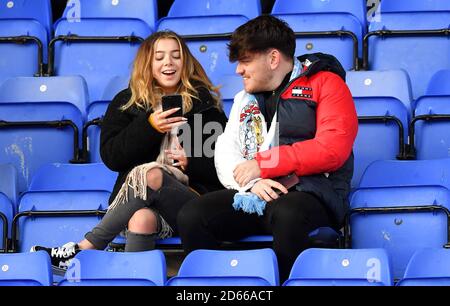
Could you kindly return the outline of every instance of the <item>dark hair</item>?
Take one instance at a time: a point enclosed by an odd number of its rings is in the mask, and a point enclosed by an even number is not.
[[[271,48],[279,50],[282,54],[288,58],[293,58],[294,56],[296,44],[295,41],[295,35],[293,31],[286,22],[270,15],[263,15],[251,20],[237,28],[232,35],[230,43],[228,44],[229,52],[229,58],[230,62],[235,62],[245,56],[247,52],[256,53],[263,52]]]

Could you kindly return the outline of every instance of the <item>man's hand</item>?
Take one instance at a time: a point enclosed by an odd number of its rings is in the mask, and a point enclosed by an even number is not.
[[[252,161],[247,161],[238,165],[235,169],[233,173],[235,181],[238,183],[240,187],[244,187],[246,185],[251,181],[260,177],[261,173],[259,166],[256,160],[250,160]]]
[[[284,194],[288,194],[288,190],[281,184],[275,181],[268,179],[264,179],[259,181],[252,187],[251,192],[255,194],[261,199],[266,201],[267,202],[278,199],[280,197],[279,196],[275,190],[274,192],[274,188],[279,190],[280,191]]]

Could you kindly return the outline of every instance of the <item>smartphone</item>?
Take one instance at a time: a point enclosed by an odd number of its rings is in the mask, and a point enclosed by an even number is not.
[[[183,100],[181,95],[167,95],[162,97],[162,105],[163,111],[166,111],[175,108],[181,108],[167,118],[174,117],[182,117],[183,115]]]
[[[288,190],[296,185],[301,181],[295,173],[292,173],[292,174],[274,179],[274,181],[276,181],[283,185]],[[277,191],[278,194],[282,194],[282,192],[278,190]]]

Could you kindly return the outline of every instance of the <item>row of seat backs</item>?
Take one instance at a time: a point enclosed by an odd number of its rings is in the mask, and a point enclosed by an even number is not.
[[[76,23],[83,19],[101,18],[106,19],[131,19],[138,20],[146,24],[151,31],[155,30],[158,19],[157,0],[99,0],[95,1],[83,0],[69,0],[61,18],[55,23],[55,27],[63,20],[67,20],[73,23]],[[252,0],[238,1],[234,0],[224,1],[220,0],[181,1],[176,0],[172,5],[168,14],[169,17],[192,16],[219,15],[243,15],[251,19],[261,14],[261,5],[259,0]],[[51,38],[52,28],[52,9],[50,0],[37,0],[33,1],[21,0],[3,0],[0,4],[0,19],[17,19],[34,20],[41,24],[48,34],[48,38]]]
[[[116,76],[108,83],[100,101],[89,102],[90,98],[83,77],[22,78],[10,79],[0,87],[0,106],[7,117],[1,119],[8,121],[71,119],[81,131],[85,122],[102,117],[115,94],[128,86],[128,78]],[[450,70],[441,70],[433,79],[428,91],[429,95],[412,102],[410,84],[407,75],[404,71],[385,71],[351,72],[347,73],[347,82],[354,97],[358,116],[392,116],[399,119],[404,129],[403,139],[407,139],[409,122],[414,115],[435,114],[449,114],[448,103],[445,103],[449,93],[448,81],[450,77]],[[352,185],[356,187],[362,172],[372,161],[379,159],[393,159],[400,153],[398,127],[393,122],[383,125],[377,123],[360,125],[360,131],[355,146],[356,162],[357,166]],[[416,137],[417,155],[419,159],[439,158],[446,157],[448,153],[448,144],[445,122],[435,122],[431,125],[425,122],[418,122]],[[71,133],[69,129],[65,135],[60,134],[61,139],[57,149],[51,154],[62,153],[56,159],[45,152],[39,153],[43,159],[38,164],[21,169],[19,178],[21,190],[25,190],[29,180],[40,164],[54,162],[65,163],[73,158],[73,147]],[[230,75],[223,79],[222,95],[225,112],[229,115],[234,95],[243,88],[240,76]],[[24,157],[28,160],[32,153],[28,138],[23,144],[11,143],[4,143],[4,147],[8,149],[3,162],[10,160],[15,155],[19,165]],[[100,127],[93,126],[88,129],[90,160],[94,162],[102,162],[99,153],[99,143]],[[33,142],[38,142],[38,138],[33,138]],[[384,145],[373,145],[380,142]],[[380,132],[381,127],[386,132]],[[436,129],[443,131],[437,133]]]
[[[106,168],[102,163],[97,164],[84,164],[80,165],[68,164],[51,164],[41,167],[34,177],[29,188],[21,197],[18,209],[14,210],[14,215],[20,214],[24,217],[29,217],[29,212],[51,212],[48,217],[52,216],[57,218],[23,218],[18,224],[20,231],[17,237],[19,244],[13,250],[27,251],[33,245],[59,245],[68,239],[76,241],[80,240],[85,232],[89,231],[100,221],[102,214],[93,213],[81,220],[69,215],[60,216],[53,213],[58,212],[89,211],[93,212],[104,211],[108,208],[108,200],[116,178],[117,174]],[[328,228],[320,228],[310,233],[310,240],[317,245],[337,244],[339,236],[335,231]],[[271,236],[252,236],[241,240],[240,243],[267,242],[273,241]],[[158,245],[181,245],[180,239],[177,237],[158,241]],[[125,241],[115,241],[116,244],[123,244]],[[42,235],[44,231],[52,234]]]
[[[62,18],[130,18],[139,19],[147,23],[152,29],[158,20],[157,11],[157,1],[153,0],[99,0],[95,1],[83,0],[69,0]],[[251,19],[261,14],[261,5],[259,0],[244,1],[202,0],[192,1],[174,0],[167,17],[213,15],[236,14],[239,6],[239,13]],[[364,26],[366,19],[366,1],[350,1],[346,2],[334,1],[305,0],[299,1],[276,0],[271,13],[278,14],[303,13],[348,13],[354,15]],[[33,19],[38,21],[50,32],[52,25],[52,12],[50,0],[37,0],[33,1],[21,0],[3,0],[0,4],[0,19]],[[405,3],[393,0],[386,0],[381,3],[381,13],[396,12],[444,11],[449,9],[449,5],[444,1],[426,1],[416,0]]]
[[[256,14],[243,13],[234,5],[226,1],[202,1],[186,10],[186,3],[182,1],[175,1],[172,12],[168,17],[161,19],[156,27],[150,27],[138,16],[133,15],[129,18],[118,19],[117,16],[127,16],[127,9],[120,6],[127,6],[125,0],[117,1],[102,1],[95,5],[92,1],[80,2],[80,14],[84,22],[76,22],[72,19],[62,18],[56,24],[55,35],[106,36],[113,34],[117,36],[134,36],[145,38],[156,28],[160,30],[169,28],[183,35],[202,35],[230,33],[238,26]],[[115,75],[128,75],[138,44],[116,44],[107,57],[103,56],[105,45],[87,48],[82,44],[76,43],[67,48],[66,43],[55,43],[55,64],[51,72],[60,75],[81,74],[87,79],[91,94],[96,100],[100,97],[106,78],[97,76],[104,74],[108,76]],[[364,16],[365,1],[344,3],[340,1],[322,1],[297,1],[295,5],[278,2],[274,5],[273,14],[286,19],[296,31],[319,31],[344,29],[356,33],[360,45],[365,33],[365,27],[361,26],[360,16]],[[227,37],[213,42],[197,37],[188,41],[195,55],[206,69],[208,74],[215,82],[224,74],[234,73],[235,65],[228,63],[226,48]],[[351,69],[354,65],[351,38],[338,39],[330,38],[312,42],[309,37],[303,38],[299,36],[297,54],[316,51],[333,51],[341,61],[346,69]],[[378,70],[394,67],[412,70],[414,85],[414,97],[417,98],[417,93],[423,94],[423,84],[427,82],[432,72],[422,73],[416,76],[416,72],[423,70],[423,66],[411,69],[409,60],[407,65],[398,63],[399,61],[388,59],[386,65],[381,62],[387,61],[383,55],[379,66],[374,59],[373,67]],[[437,55],[433,57],[433,68],[427,63],[427,71],[431,70],[436,71],[436,65],[448,66],[442,56]],[[253,11],[260,12],[259,1],[246,1],[244,6],[254,7]],[[66,9],[66,15],[72,14],[77,4],[72,0]],[[338,21],[340,16],[354,16],[353,21]],[[32,55],[20,66],[34,67],[25,65],[36,61]],[[224,7],[223,12],[230,15],[215,15],[220,7]],[[86,60],[97,53],[102,54],[93,61]],[[388,50],[386,54],[392,55],[398,45],[394,43],[394,50]],[[405,48],[418,53],[419,48]],[[441,48],[435,47],[433,52],[440,52]],[[414,58],[422,58],[424,54],[418,55]],[[91,7],[97,5],[96,11]],[[183,8],[186,13],[181,15]],[[75,60],[80,57],[85,60]],[[199,9],[198,13],[192,11]],[[136,7],[140,6],[132,2]],[[199,17],[193,17],[196,13]],[[314,18],[320,18],[320,22]]]
[[[96,1],[82,0],[69,0],[62,17],[75,21],[81,18],[131,18],[144,21],[153,30],[158,19],[157,12],[157,0],[100,0]],[[191,1],[175,0],[171,6],[167,16],[174,17],[225,15],[242,15],[250,19],[257,17],[261,14],[261,4],[259,0],[250,0],[242,1],[230,0],[226,1],[222,0],[203,0]],[[322,1],[312,0],[295,2],[282,0],[276,0],[272,12],[276,14],[297,13],[321,13],[344,12],[354,15],[361,23],[365,25],[365,1],[353,1],[345,4],[339,1]],[[38,0],[34,1],[20,0],[3,0],[0,7],[0,19],[35,19],[45,27],[50,33],[52,17],[51,0]]]
[[[231,33],[240,25],[261,13],[260,0],[234,1],[194,1],[189,5],[184,1],[175,1],[167,17],[160,20],[157,25],[143,17],[150,16],[147,12],[153,10],[152,1],[135,1],[117,0],[113,1],[107,0],[98,2],[77,0],[79,1],[69,1],[63,17],[55,23],[55,36],[75,34],[79,36],[135,36],[143,39],[156,29],[171,29],[183,35],[203,35]],[[55,47],[55,53],[54,64],[50,70],[50,74],[63,75],[73,75],[82,74],[87,80],[92,96],[98,99],[104,86],[102,74],[109,76],[114,75],[128,75],[138,44],[117,44],[108,52],[109,56],[104,56],[105,45],[95,46],[91,41],[88,49],[81,43],[72,44],[69,48],[65,48],[67,43],[56,42]],[[207,71],[208,75],[215,81],[223,74],[234,73],[235,65],[228,63],[226,44],[229,38],[224,36],[224,39],[212,42],[203,38],[191,39],[187,42]],[[36,52],[29,52],[34,46],[28,45],[26,49],[13,46],[17,51],[28,55],[20,66],[16,68],[18,72],[8,76],[21,75],[32,75],[36,73]],[[308,12],[323,11],[335,14],[338,1],[331,1],[332,5],[328,6],[318,5],[312,1],[307,5],[306,1],[297,3],[292,11],[299,13],[298,7],[302,10],[309,6]],[[15,23],[14,28],[18,35],[28,34],[40,38],[44,47],[44,58],[47,59],[47,50],[48,40],[37,32],[30,33],[25,26],[20,27]],[[339,53],[338,57],[346,53],[337,50],[338,40],[332,38],[332,42],[316,43],[316,50],[321,51],[323,47],[327,50],[329,43],[334,43],[333,50]],[[350,51],[346,57],[340,58],[346,68],[350,69],[353,65],[352,55]],[[354,30],[351,25],[346,29],[357,32],[361,42],[362,34],[361,25]],[[351,50],[348,38],[339,50]],[[280,3],[274,11],[284,12],[284,4]],[[93,61],[87,60],[97,53],[102,54]],[[334,23],[330,25],[324,25],[321,30],[326,30],[330,26],[334,27]],[[309,26],[322,23],[306,21]],[[360,1],[358,6],[363,7],[364,1]],[[345,7],[338,10],[339,12],[350,8]],[[299,18],[294,18],[292,22],[298,22]],[[11,56],[17,52],[6,52]],[[75,60],[81,57],[85,60]],[[330,18],[323,18],[324,22]],[[304,50],[297,51],[303,54]],[[7,62],[13,62],[13,58]],[[311,15],[305,14],[306,18]]]
[[[187,255],[183,261],[177,275],[167,280],[165,256],[161,250],[133,253],[109,252],[88,250],[78,253],[58,286],[223,286],[279,286],[277,257],[271,249],[259,249],[257,250],[231,251],[197,250]],[[394,286],[389,254],[383,249],[316,249],[312,248],[304,251],[299,255],[293,265],[288,279],[282,286]],[[51,286],[53,282],[50,259],[47,253],[42,251],[34,253],[24,253],[0,255],[0,262],[3,268],[0,274],[0,285],[5,286],[11,285],[44,286]],[[417,250],[409,262],[406,270],[397,286],[433,286],[448,285],[450,278],[449,264],[450,250],[434,248]]]
[[[22,102],[32,103],[59,102],[66,102],[77,107],[81,114],[85,117],[94,103],[109,101],[119,92],[128,87],[129,77],[121,76],[114,76],[106,81],[101,95],[96,100],[91,98],[85,79],[79,76],[62,76],[58,77],[45,77],[41,78],[23,77],[11,78],[0,84],[0,104]],[[412,97],[411,84],[407,73],[403,70],[383,70],[379,71],[347,72],[347,83],[354,98],[392,98],[401,102],[407,113],[407,119],[410,120],[414,115],[421,99],[414,101]],[[430,81],[425,96],[450,96],[450,89],[448,85],[450,80],[450,70],[445,69],[437,72]],[[221,80],[221,92],[225,103],[229,103],[243,87],[241,78],[234,74],[227,74]]]
[[[184,259],[176,276],[166,280],[166,263],[164,255],[161,250],[133,253],[118,253],[88,250],[77,254],[59,286],[110,285],[183,286],[279,286],[279,280],[277,259],[272,249],[256,249],[239,251],[197,250],[190,253]],[[284,285],[312,285],[316,284],[329,285],[392,285],[392,280],[388,257],[384,250],[343,250],[309,249],[300,254],[293,266],[289,279]],[[0,285],[51,285],[53,280],[50,271],[50,261],[47,253],[42,252],[0,255],[0,261],[3,267],[9,267],[0,276]],[[374,272],[369,271],[372,264]]]
[[[153,251],[130,253],[119,253],[95,251],[83,251],[77,255],[67,273],[65,279],[59,284],[62,286],[85,285],[99,285],[103,286],[114,285],[143,286],[161,286],[165,284],[166,280],[166,263],[164,255],[161,250],[153,250]],[[4,254],[0,255],[0,263],[2,267],[2,271],[0,274],[0,286],[52,286],[55,280],[51,268],[51,263],[49,255],[43,251],[32,253],[26,253]]]
[[[28,251],[32,245],[59,245],[68,239],[75,241],[80,240],[85,232],[89,231],[100,221],[101,217],[108,206],[108,200],[117,175],[102,164],[49,164],[40,168],[34,177],[27,191],[21,195],[18,209],[14,207],[12,216],[19,220],[13,227],[13,233],[17,234],[12,238],[16,244],[11,246],[10,251]],[[316,245],[336,245],[340,237],[335,231],[328,228],[320,228],[310,233],[310,240]],[[241,239],[240,243],[269,242],[273,240],[271,236],[254,236]],[[158,245],[181,245],[179,237],[158,241]],[[89,211],[91,214],[72,214],[78,211]],[[9,213],[8,220],[11,228],[11,213]],[[125,241],[114,241],[115,244],[123,244]],[[12,184],[13,179],[4,183]],[[43,231],[49,235],[42,235]],[[68,212],[65,216],[60,214]]]
[[[381,161],[373,163],[366,171],[359,187],[353,195],[351,202],[351,209],[373,207],[430,206],[441,206],[448,209],[450,196],[448,189],[450,185],[448,172],[450,159],[442,160],[414,161]],[[398,279],[403,273],[410,258],[417,248],[428,247],[440,247],[447,242],[447,227],[448,217],[435,209],[425,214],[402,215],[385,214],[373,217],[364,214],[351,217],[352,241],[352,246],[356,248],[381,247],[385,248],[393,258],[394,275]],[[30,207],[38,204],[45,209],[46,198],[41,204],[38,198],[30,191]],[[34,242],[42,238],[41,231],[32,228],[24,236],[28,238],[34,234],[38,236],[30,240]],[[57,210],[58,205],[48,204],[48,210]],[[63,190],[69,189],[70,183],[65,182],[62,186]],[[57,245],[56,241],[44,241],[48,244]],[[29,248],[33,243],[28,241],[30,245],[22,246],[24,250]],[[57,193],[53,192],[49,194],[53,199]],[[59,224],[46,224],[50,228]],[[99,220],[95,220],[88,227],[94,225]],[[27,207],[25,211],[34,209]],[[68,239],[67,236],[58,238]],[[78,203],[74,207],[79,208]]]
[[[124,18],[140,20],[148,25],[153,31],[157,20],[157,4],[156,0],[99,0],[95,1],[83,0],[68,0],[65,10],[61,19],[68,19],[72,22],[78,22],[82,18]],[[49,39],[52,37],[53,25],[51,0],[36,0],[32,1],[24,0],[2,0],[0,3],[0,19],[33,20],[41,24],[48,34]]]
[[[432,186],[443,186],[448,189],[448,176],[446,168],[449,158],[445,159],[408,161],[375,161],[369,165],[362,176],[357,188],[373,188],[384,187],[382,188],[421,186],[423,185]],[[111,191],[116,174],[106,168],[102,163],[97,164],[83,164],[79,165],[67,164],[51,164],[42,166],[36,173],[33,178],[26,191],[30,192],[37,191],[64,191],[87,190],[100,190]],[[13,201],[17,196],[17,188],[14,183],[17,179],[16,172],[12,165],[6,165],[2,181],[4,193]],[[385,179],[385,173],[392,173],[388,179]],[[97,180],[100,176],[101,180]]]
[[[393,255],[381,248],[359,249],[307,249],[298,256],[291,270],[289,278],[283,286],[390,286],[394,285],[401,286],[448,286],[450,282],[450,250],[437,247],[432,248],[418,248],[408,260],[406,270],[401,274],[399,282],[395,283],[392,265]]]

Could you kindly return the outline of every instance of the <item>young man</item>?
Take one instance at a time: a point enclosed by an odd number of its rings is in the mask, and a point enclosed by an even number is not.
[[[345,72],[334,57],[321,54],[294,58],[295,46],[295,35],[286,23],[272,16],[260,16],[239,27],[233,34],[229,45],[230,61],[238,61],[237,73],[243,77],[244,90],[236,95],[225,131],[219,138],[216,145],[215,163],[220,181],[228,189],[207,194],[186,204],[178,214],[178,224],[184,248],[187,252],[201,248],[217,248],[221,241],[235,241],[250,235],[273,234],[273,247],[278,259],[281,282],[287,279],[293,263],[300,252],[308,247],[308,234],[319,227],[329,226],[338,229],[342,226],[344,218],[349,206],[347,198],[350,190],[350,182],[353,172],[353,161],[352,146],[357,133],[358,122],[351,94],[344,81]],[[277,179],[291,175],[299,180],[289,191]],[[247,204],[239,206],[238,190],[252,192],[242,196],[247,198]],[[259,214],[249,212],[248,203],[259,208]]]

